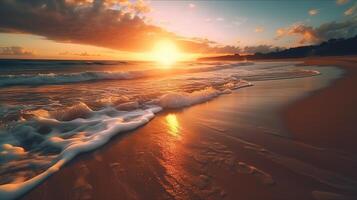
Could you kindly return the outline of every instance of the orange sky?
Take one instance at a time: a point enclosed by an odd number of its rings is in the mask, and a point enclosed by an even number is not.
[[[355,27],[357,20],[355,13],[357,3],[350,1],[341,2],[332,0],[308,2],[304,1],[289,1],[285,2],[269,1],[260,2],[254,1],[159,1],[95,0],[67,0],[61,1],[49,0],[39,0],[34,2],[20,1],[0,1],[0,58],[38,58],[61,59],[109,59],[132,60],[153,60],[153,50],[156,44],[163,40],[171,40],[181,54],[180,59],[193,59],[200,56],[223,54],[265,52],[275,50],[275,47],[287,47],[314,44],[333,37],[348,37],[356,33]]]

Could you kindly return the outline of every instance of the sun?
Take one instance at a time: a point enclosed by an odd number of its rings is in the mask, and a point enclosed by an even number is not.
[[[170,40],[159,40],[154,46],[152,54],[153,54],[153,59],[165,67],[169,66],[173,64],[179,60],[181,56],[181,54],[175,43]]]

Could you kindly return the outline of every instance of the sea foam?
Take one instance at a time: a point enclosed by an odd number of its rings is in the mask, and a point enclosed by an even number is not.
[[[160,97],[159,102],[160,105],[165,108],[177,108],[189,106],[195,104],[204,102],[209,100],[219,95],[220,93],[221,92],[212,88],[206,88],[206,89],[190,93],[184,92],[174,92],[166,94]]]
[[[145,109],[138,109],[130,111],[119,111],[112,108],[108,108],[98,111],[89,111],[87,118],[79,118],[69,121],[62,121],[52,118],[45,118],[40,116],[28,121],[19,124],[12,130],[12,134],[16,136],[25,136],[26,139],[18,141],[11,140],[14,144],[3,144],[0,153],[3,159],[6,158],[7,162],[2,164],[1,171],[5,168],[16,163],[18,168],[23,167],[36,157],[44,157],[45,151],[40,154],[35,154],[41,149],[48,149],[55,148],[60,149],[60,153],[55,156],[48,156],[52,165],[37,175],[23,182],[13,182],[0,185],[0,199],[13,199],[19,197],[44,180],[49,176],[60,169],[63,165],[72,159],[77,155],[81,153],[93,150],[105,144],[116,134],[132,130],[147,123],[153,118],[155,113],[160,111],[162,107],[152,106]],[[27,151],[21,146],[27,142],[36,142],[37,139],[38,144]],[[46,126],[50,129],[47,134],[43,135],[39,133],[40,126]],[[67,111],[74,116],[78,116],[76,112],[82,113],[81,109],[73,108]],[[35,155],[28,156],[28,162],[21,162],[30,153]],[[33,167],[43,168],[48,165],[40,166],[44,164],[39,161],[38,166]],[[36,163],[32,161],[32,166]],[[37,137],[43,137],[40,139]],[[29,177],[23,177],[26,179]]]
[[[0,168],[7,178],[0,187],[0,199],[14,199],[25,193],[62,167],[66,163],[81,153],[93,150],[105,144],[115,135],[124,132],[132,130],[149,122],[156,115],[154,114],[165,108],[178,108],[185,107],[204,102],[212,99],[220,95],[230,93],[231,90],[252,85],[250,83],[233,77],[230,81],[219,81],[217,88],[209,87],[191,92],[170,92],[162,95],[155,99],[140,104],[138,101],[131,101],[127,98],[121,98],[114,104],[109,105],[97,111],[91,109],[89,106],[82,102],[67,108],[49,111],[42,109],[35,110],[24,113],[24,117],[3,132],[0,131],[0,135],[7,136],[8,143],[4,144],[0,150],[3,163]],[[26,175],[26,170],[20,174],[12,173],[27,167],[28,170]],[[17,176],[22,176],[23,182],[16,181]],[[32,176],[34,168],[39,172],[36,176]],[[13,169],[6,176],[6,169]],[[28,167],[29,163],[32,167]]]

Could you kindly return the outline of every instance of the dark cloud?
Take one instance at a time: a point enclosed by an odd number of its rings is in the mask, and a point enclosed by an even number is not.
[[[66,42],[92,45],[127,51],[148,51],[153,47],[155,42],[163,38],[167,38],[175,40],[185,51],[201,53],[210,53],[228,51],[234,51],[235,49],[231,47],[224,47],[212,46],[211,42],[187,39],[166,31],[159,27],[152,25],[146,23],[142,13],[150,11],[150,7],[142,0],[133,3],[125,0],[115,1],[117,0],[33,0],[29,1],[25,0],[0,0],[0,31],[5,32],[16,32],[27,33],[44,36],[48,39],[61,42]]]
[[[316,29],[316,31],[317,35],[322,39],[320,40],[325,40],[333,38],[347,38],[355,36],[357,33],[357,16],[353,18],[349,19],[342,22],[331,22],[323,24]]]
[[[354,17],[341,22],[336,22],[336,21],[325,23],[316,28],[302,24],[295,24],[291,26],[286,28],[282,28],[277,30],[277,40],[283,37],[295,35],[299,37],[299,44],[314,44],[334,38],[347,38],[355,36],[357,33],[357,17]]]
[[[131,12],[125,12],[108,8],[105,3],[107,1],[96,0],[91,3],[84,1],[45,0],[39,0],[27,1],[17,0],[13,1],[9,0],[0,1],[0,27],[10,32],[14,31],[41,35],[56,41],[88,44],[106,47],[123,50],[143,50],[148,43],[156,37],[166,35],[166,32],[157,27],[148,25],[137,15],[133,16]]]
[[[11,47],[0,47],[0,55],[5,56],[3,55],[8,56],[26,56],[33,55],[35,54],[31,51],[27,50],[22,47],[17,46],[13,46]]]
[[[276,51],[278,47],[275,47],[271,45],[259,45],[255,46],[247,46],[243,48],[242,53],[244,53],[253,54],[258,52],[261,53],[266,53],[274,51]]]

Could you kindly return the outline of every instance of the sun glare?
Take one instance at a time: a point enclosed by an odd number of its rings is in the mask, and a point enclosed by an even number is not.
[[[175,114],[168,114],[166,117],[166,122],[169,129],[169,133],[174,136],[177,137],[179,136],[180,126],[180,125]]]
[[[181,54],[175,43],[170,40],[161,40],[155,44],[153,51],[153,59],[157,62],[166,67],[171,65],[179,60],[181,56]]]

